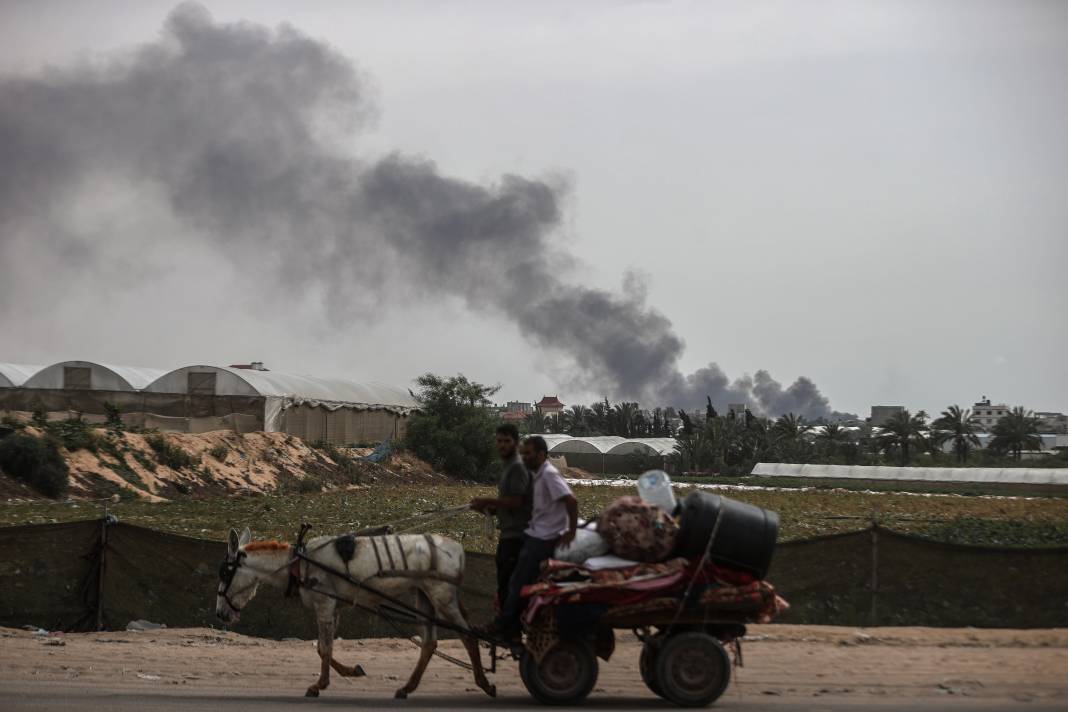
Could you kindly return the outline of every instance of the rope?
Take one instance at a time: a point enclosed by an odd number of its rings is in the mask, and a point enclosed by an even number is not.
[[[391,533],[396,534],[405,533],[429,524],[461,514],[470,510],[470,504],[466,504],[442,510],[436,510],[398,519],[379,526],[393,526],[403,522],[414,520],[414,523],[402,529],[395,530]]]
[[[470,510],[470,505],[466,504],[454,508],[425,513],[416,517],[427,518],[419,521],[414,524],[402,529],[394,531],[393,534],[401,534],[410,532],[436,522],[456,516]],[[407,519],[412,519],[415,517],[410,517]]]

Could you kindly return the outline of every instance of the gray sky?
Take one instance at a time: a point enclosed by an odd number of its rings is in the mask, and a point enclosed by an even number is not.
[[[981,396],[1044,410],[1068,409],[1068,290],[1063,273],[1068,260],[1068,3],[1002,2],[438,3],[206,2],[215,22],[288,23],[354,61],[362,79],[364,124],[357,144],[338,147],[368,162],[395,151],[432,160],[442,174],[488,186],[509,173],[566,186],[548,264],[571,280],[619,293],[629,270],[644,275],[648,304],[668,318],[686,346],[677,366],[687,374],[715,362],[733,379],[765,368],[786,385],[803,375],[814,380],[835,409],[865,413],[876,402],[936,410]],[[148,188],[101,180],[90,190],[43,200],[32,209],[53,214],[78,240],[0,233],[9,263],[0,273],[0,360],[43,362],[76,357],[154,366],[261,359],[277,369],[404,383],[421,372],[457,373],[504,385],[501,398],[531,399],[555,391],[568,403],[599,397],[593,386],[577,386],[570,354],[532,344],[502,315],[475,309],[456,290],[437,290],[425,272],[355,277],[386,297],[359,303],[359,319],[345,318],[345,306],[360,295],[323,296],[313,273],[299,275],[307,293],[271,289],[280,276],[255,259],[224,259],[202,242],[149,240],[190,230],[165,211],[144,209]],[[0,71],[38,80],[86,63],[107,62],[136,46],[157,41],[173,2],[7,2],[0,6]],[[98,246],[108,260],[79,271],[78,239]]]

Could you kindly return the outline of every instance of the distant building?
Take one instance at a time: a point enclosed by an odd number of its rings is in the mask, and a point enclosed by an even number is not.
[[[984,396],[982,400],[974,404],[972,410],[973,417],[984,430],[989,432],[1000,419],[1011,412],[1011,408],[1005,404],[992,404],[988,397]]]
[[[533,411],[533,404],[528,402],[510,401],[506,403],[504,411],[511,413],[521,413],[525,415],[530,415]]]
[[[746,403],[736,403],[734,404],[728,404],[727,412],[723,414],[730,418],[732,413],[734,418],[743,418],[745,413],[746,407]]]
[[[538,412],[547,417],[554,417],[563,412],[565,406],[556,395],[551,396],[544,396],[535,406]]]
[[[871,407],[870,423],[872,427],[881,427],[887,423],[893,416],[904,411],[904,406],[896,405],[877,405]]]
[[[514,424],[518,426],[525,422],[530,414],[518,411],[504,410],[499,413],[499,417],[502,422]]]
[[[1035,417],[1040,420],[1039,429],[1042,433],[1061,434],[1068,434],[1068,415],[1057,412],[1035,412]]]

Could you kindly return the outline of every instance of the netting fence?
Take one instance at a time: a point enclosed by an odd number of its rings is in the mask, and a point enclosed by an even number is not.
[[[1068,548],[1018,549],[945,544],[875,526],[862,531],[780,544],[768,578],[793,607],[779,622],[863,626],[905,625],[1028,628],[1068,626]],[[218,565],[227,550],[224,542],[187,537],[123,523],[98,519],[78,522],[0,528],[0,626],[36,625],[51,630],[81,631],[124,628],[130,620],[145,619],[175,627],[220,626],[214,612]],[[273,638],[314,638],[314,621],[298,601],[266,589],[260,592],[233,629],[244,634]],[[476,621],[489,619],[495,582],[493,557],[468,552],[462,598]],[[339,634],[345,638],[388,637],[414,632],[355,611],[343,617]]]

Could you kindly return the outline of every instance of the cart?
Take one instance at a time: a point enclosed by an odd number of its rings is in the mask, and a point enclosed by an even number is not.
[[[530,694],[542,703],[553,705],[575,704],[587,697],[596,685],[599,669],[598,658],[607,662],[615,651],[615,630],[632,630],[642,643],[639,664],[642,681],[656,695],[679,706],[700,707],[709,705],[722,695],[730,681],[732,662],[728,649],[733,647],[735,663],[741,664],[741,640],[756,611],[695,609],[681,612],[667,609],[655,614],[628,611],[625,607],[606,613],[590,626],[556,625],[551,616],[542,615],[528,628],[526,642],[519,656],[520,676]],[[568,606],[564,604],[547,613],[565,614]]]
[[[518,659],[520,676],[529,693],[542,703],[553,705],[574,704],[585,699],[597,684],[598,658],[608,662],[615,649],[615,630],[632,630],[642,643],[639,664],[642,680],[659,697],[681,706],[700,707],[709,705],[722,695],[730,681],[732,661],[726,647],[734,649],[734,664],[742,665],[741,646],[747,623],[766,622],[788,607],[768,583],[755,579],[742,586],[701,586],[710,583],[708,554],[686,565],[685,576],[675,578],[673,588],[620,605],[607,605],[602,602],[566,603],[538,606],[526,625],[524,641],[519,645],[478,635],[475,631],[441,620],[375,588],[372,584],[308,557],[302,543],[308,528],[305,524],[298,539],[294,561],[305,561],[326,575],[340,578],[384,601],[376,609],[314,589],[310,589],[376,615],[391,623],[430,622],[463,635],[471,636],[490,646],[490,672],[497,672],[498,652],[504,650],[504,657]],[[438,656],[465,668],[469,665],[439,652]],[[618,588],[624,588],[633,581],[619,581]],[[611,586],[601,586],[600,592],[611,591]]]

